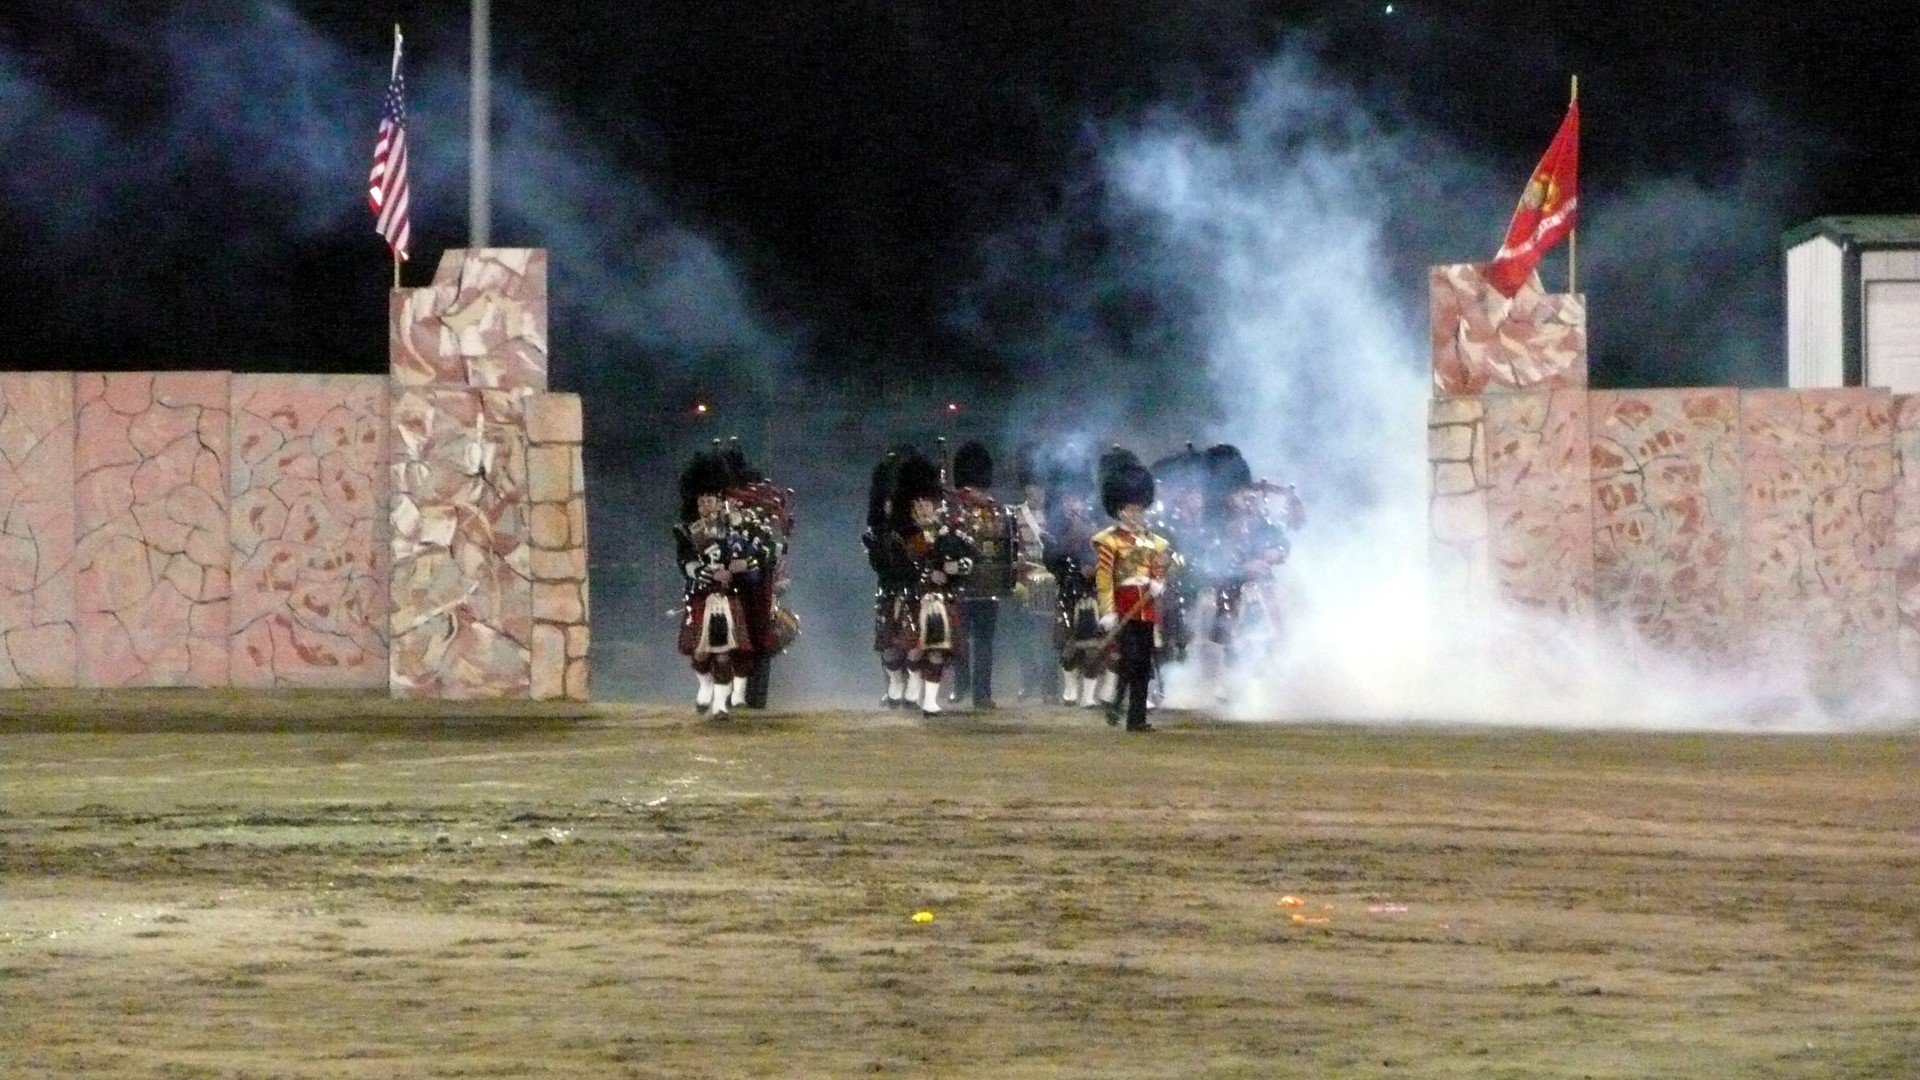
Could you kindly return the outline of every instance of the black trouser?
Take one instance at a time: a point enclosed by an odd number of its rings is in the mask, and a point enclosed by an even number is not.
[[[1144,727],[1147,717],[1147,689],[1153,674],[1154,623],[1138,620],[1130,620],[1122,624],[1117,637],[1118,654],[1115,667],[1118,678],[1118,693],[1125,704],[1127,727],[1132,728]]]
[[[993,659],[999,600],[993,597],[960,599],[959,603],[961,624],[964,635],[964,642],[956,657],[953,688],[956,695],[962,685],[970,684],[973,704],[978,705],[992,701]]]

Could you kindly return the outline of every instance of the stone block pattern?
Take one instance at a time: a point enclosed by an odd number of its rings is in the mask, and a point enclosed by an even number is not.
[[[1593,560],[1589,430],[1586,393],[1582,388],[1484,397],[1490,566],[1499,594],[1512,603],[1565,616],[1584,617],[1592,612]]]
[[[529,445],[529,494],[531,513],[533,596],[532,697],[542,700],[562,699],[580,701],[589,700],[588,644],[590,640],[581,402],[577,394],[547,393],[526,398]]]
[[[229,373],[223,372],[76,374],[76,605],[80,686],[97,687],[229,684],[229,564],[227,493]]]
[[[77,676],[75,599],[73,578],[75,546],[74,375],[66,372],[0,373],[0,689],[27,687],[73,687]]]
[[[522,406],[526,396],[508,391],[395,385],[390,412],[391,506],[390,688],[396,696],[458,698],[530,696],[532,600],[527,494],[527,445]]]
[[[1488,563],[1487,466],[1483,400],[1477,398],[1442,398],[1429,401],[1430,522],[1434,581],[1452,594],[1444,601],[1482,594],[1492,582]]]
[[[1479,264],[1460,264],[1430,268],[1431,335],[1434,393],[1439,396],[1525,390],[1585,388],[1587,381],[1586,303],[1583,296],[1545,293],[1535,273],[1512,299],[1505,297],[1486,282]]]
[[[1631,626],[1638,640],[1664,651],[1703,657],[1731,657],[1737,654],[1745,607],[1742,481],[1738,391],[1723,389],[1597,391],[1590,394],[1594,533],[1593,550],[1596,610],[1603,626]]]
[[[1890,403],[1891,442],[1894,461],[1894,483],[1890,529],[1889,562],[1893,572],[1897,623],[1894,646],[1900,670],[1911,679],[1920,679],[1920,395],[1892,395]]]
[[[395,383],[402,386],[448,385],[538,393],[548,388],[547,255],[543,249],[454,250],[445,251],[431,287],[395,290],[390,295],[390,369]]]
[[[1740,396],[1744,521],[1748,566],[1746,603],[1757,655],[1784,662],[1797,657],[1822,676],[1844,680],[1890,662],[1895,613],[1890,535],[1893,464],[1889,394],[1882,389],[1743,391]]]
[[[236,375],[231,385],[232,443],[228,492],[233,584],[230,678],[235,687],[385,688],[387,684],[387,379],[381,376]]]

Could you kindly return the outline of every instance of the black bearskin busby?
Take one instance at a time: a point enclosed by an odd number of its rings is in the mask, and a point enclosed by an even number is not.
[[[1189,443],[1183,451],[1160,459],[1153,463],[1150,470],[1154,475],[1158,488],[1163,494],[1174,491],[1205,491],[1208,485],[1208,470],[1206,457]]]
[[[885,528],[888,517],[888,505],[891,499],[901,457],[898,452],[889,452],[875,467],[871,475],[866,523],[868,528],[877,533]]]
[[[1207,470],[1207,502],[1210,508],[1220,509],[1231,495],[1251,485],[1253,481],[1250,467],[1236,446],[1222,443],[1209,448],[1205,454]]]
[[[952,465],[952,478],[955,488],[971,488],[984,491],[992,487],[994,475],[994,464],[992,456],[985,446],[976,441],[969,441],[958,447]]]
[[[1103,508],[1110,517],[1117,517],[1120,510],[1127,506],[1151,507],[1155,500],[1155,481],[1152,473],[1130,452],[1117,447],[1102,456],[1100,489]]]
[[[738,436],[729,440],[721,456],[729,475],[731,486],[740,487],[759,482],[765,479],[764,475],[751,465],[742,449]]]
[[[698,518],[697,500],[700,495],[724,496],[731,485],[729,470],[721,454],[717,452],[704,452],[695,455],[683,472],[680,479],[680,521],[690,522]]]
[[[922,454],[915,452],[900,459],[896,472],[892,498],[892,522],[896,528],[905,529],[913,525],[912,502],[917,499],[942,500],[944,493],[938,466]]]

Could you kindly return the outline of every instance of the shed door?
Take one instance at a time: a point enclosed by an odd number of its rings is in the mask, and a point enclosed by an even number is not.
[[[1887,388],[1896,393],[1920,393],[1920,281],[1870,281],[1865,284],[1865,351],[1867,385]]]

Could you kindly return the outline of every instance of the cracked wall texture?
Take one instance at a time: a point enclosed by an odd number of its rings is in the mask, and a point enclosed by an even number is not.
[[[1436,396],[1469,395],[1519,390],[1584,388],[1587,384],[1587,345],[1585,297],[1543,292],[1537,272],[1509,299],[1486,283],[1481,264],[1456,264],[1429,269],[1433,391]]]
[[[72,575],[75,550],[74,376],[68,372],[0,373],[0,688],[74,686],[77,675],[75,595]]]
[[[1522,606],[1564,616],[1585,616],[1592,611],[1593,561],[1589,433],[1586,390],[1570,389],[1484,396],[1490,570],[1503,598]]]
[[[1595,601],[1604,627],[1622,623],[1636,630],[1638,639],[1661,649],[1696,656],[1727,656],[1736,652],[1745,610],[1742,474],[1738,391],[1719,389],[1601,391],[1590,395],[1591,422]]]
[[[75,455],[76,600],[79,685],[89,687],[148,686],[225,686],[229,680],[230,563],[226,493],[230,375],[225,372],[171,372],[167,373],[80,373],[74,377],[77,420]]]
[[[394,383],[403,386],[443,385],[536,392],[547,390],[547,255],[543,249],[457,249],[444,252],[431,287],[393,290],[390,296],[390,368]]]
[[[459,698],[529,696],[531,679],[532,595],[526,479],[526,440],[521,395],[509,391],[395,385],[391,404],[391,499],[390,688],[396,696]]]
[[[1900,670],[1909,677],[1920,679],[1920,395],[1893,395],[1889,406],[1895,469],[1889,562],[1893,570],[1897,621],[1895,647]]]
[[[1888,391],[1872,389],[1750,390],[1740,392],[1743,497],[1748,570],[1746,604],[1757,656],[1799,662],[1821,678],[1849,679],[1891,661],[1895,612],[1890,534],[1893,484],[1893,444]]]
[[[384,688],[388,685],[387,628],[387,378],[380,376],[322,375],[236,375],[231,385],[232,443],[229,482],[233,591],[230,683],[237,687]]]
[[[576,394],[542,393],[526,399],[533,582],[532,697],[542,700],[560,699],[584,701],[589,699],[588,646],[590,642],[581,400]]]

